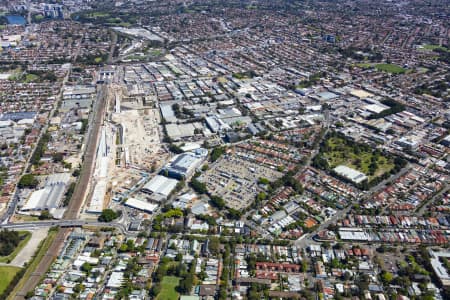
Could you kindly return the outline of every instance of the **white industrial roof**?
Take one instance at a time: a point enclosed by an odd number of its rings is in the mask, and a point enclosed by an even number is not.
[[[159,206],[156,204],[154,204],[144,201],[133,198],[129,198],[126,202],[125,204],[130,207],[144,211],[148,212],[152,212]]]
[[[106,286],[109,288],[119,288],[122,286],[124,279],[124,274],[121,272],[112,272],[110,277],[108,281]]]
[[[21,209],[25,211],[28,210],[38,210],[49,209],[58,207],[63,196],[66,186],[70,179],[70,174],[66,173],[57,173],[51,175],[47,177],[44,188],[33,192],[30,197],[26,203]]]
[[[366,241],[370,241],[371,239],[369,235],[366,232],[358,230],[352,231],[348,230],[344,230],[340,229],[339,232],[339,236],[340,236],[342,240],[353,240]]]
[[[46,191],[45,189],[41,189],[32,193],[29,199],[26,204],[22,207],[22,210],[32,210],[37,208],[39,201],[40,203],[41,198],[43,198],[46,193]]]
[[[12,126],[13,122],[10,120],[0,120],[0,127],[7,127]]]
[[[180,139],[178,138],[193,136],[194,134],[195,128],[194,124],[190,123],[186,124],[179,125],[175,124],[167,124],[166,127],[167,133],[171,138],[176,139]]]
[[[357,97],[361,99],[367,98],[372,96],[374,95],[370,93],[363,90],[361,90],[355,89],[351,91],[350,94]]]
[[[375,104],[368,104],[370,105],[366,105],[364,108],[369,111],[375,113],[380,113],[385,110],[389,108],[385,105]]]
[[[157,175],[149,182],[142,188],[153,193],[161,194],[167,197],[169,196],[171,192],[176,186],[178,182],[176,179],[169,178],[159,175]]]

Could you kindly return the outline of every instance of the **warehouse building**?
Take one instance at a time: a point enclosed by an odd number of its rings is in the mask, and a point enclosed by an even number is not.
[[[150,199],[158,202],[166,200],[175,188],[178,182],[178,180],[170,178],[165,177],[160,175],[157,175],[151,180],[143,187],[142,192],[149,194],[151,196]]]
[[[140,200],[133,198],[129,198],[125,203],[126,206],[136,209],[146,212],[151,213],[153,213],[158,206],[159,205],[151,203],[141,200]]]
[[[61,201],[63,197],[68,183],[70,179],[70,174],[66,173],[59,173],[48,176],[45,182],[44,188],[38,190],[32,193],[24,205],[22,206],[21,211],[28,212],[45,210],[49,210],[57,208],[61,205]]]

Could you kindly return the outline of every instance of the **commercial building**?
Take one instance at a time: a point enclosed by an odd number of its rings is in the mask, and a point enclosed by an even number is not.
[[[176,140],[181,140],[179,139],[190,137],[195,135],[196,128],[198,130],[202,130],[203,128],[202,124],[198,122],[194,123],[179,124],[167,124],[166,127],[167,134],[171,139]]]
[[[342,240],[359,241],[370,241],[371,239],[370,235],[365,231],[363,229],[357,228],[340,228],[339,231],[339,235]]]

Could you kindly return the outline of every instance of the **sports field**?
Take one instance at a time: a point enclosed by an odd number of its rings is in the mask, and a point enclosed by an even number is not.
[[[156,300],[178,300],[179,296],[179,294],[176,290],[176,288],[180,282],[180,278],[173,276],[165,276],[162,281],[161,284],[161,290],[157,297],[156,296]]]

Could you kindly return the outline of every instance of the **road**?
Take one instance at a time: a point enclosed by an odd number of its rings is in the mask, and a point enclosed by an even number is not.
[[[318,232],[325,229],[331,224],[335,223],[336,221],[340,219],[344,216],[350,211],[352,206],[350,205],[344,209],[339,211],[333,216],[328,219],[324,222],[319,225],[316,230],[308,234],[306,234],[294,242],[294,245],[300,248],[305,248],[311,244],[317,243],[311,238]]]
[[[100,86],[94,108],[92,112],[86,142],[86,148],[81,173],[70,202],[65,213],[64,218],[69,223],[78,218],[82,206],[86,195],[91,177],[93,172],[99,135],[105,112],[107,96],[106,86]],[[43,275],[49,268],[65,242],[67,236],[70,232],[70,228],[60,228],[46,255],[42,259],[34,272],[16,295],[13,295],[15,300],[23,300],[28,291],[32,291],[39,283]],[[56,221],[51,223],[56,223]],[[32,224],[27,225],[32,226]],[[7,226],[8,224],[3,225]]]
[[[368,193],[372,194],[386,187],[388,183],[394,182],[396,180],[407,173],[411,168],[412,165],[409,162],[403,169],[394,175],[389,177],[381,182],[375,186],[369,189]]]
[[[434,201],[450,190],[450,185],[448,184],[444,186],[445,187],[430,199],[421,207],[420,207],[418,211],[417,210],[418,215],[422,216],[426,211],[429,206],[434,203]]]
[[[118,228],[122,233],[131,234],[135,234],[132,232],[128,232],[125,223],[120,221],[109,223],[76,219],[67,219],[65,220],[57,220],[37,221],[18,223],[14,223],[4,224],[0,225],[0,229],[14,229],[18,230],[23,229],[30,229],[50,227],[54,226],[67,227],[79,227],[83,226],[104,227],[111,227]]]

